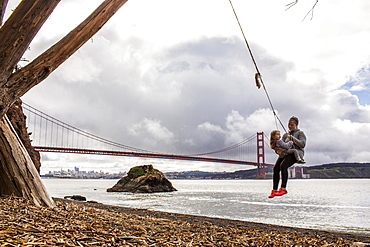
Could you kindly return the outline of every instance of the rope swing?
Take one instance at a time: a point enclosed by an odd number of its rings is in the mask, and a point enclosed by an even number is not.
[[[256,71],[255,75],[255,79],[256,85],[258,89],[262,86],[264,90],[275,118],[275,122],[277,127],[277,123],[276,121],[278,121],[284,130],[286,132],[287,132],[279,117],[278,117],[276,113],[273,105],[271,100],[264,83],[262,79],[262,77],[256,62],[249,44],[247,40],[244,32],[231,0],[229,0],[230,4],[242,34],[244,38],[244,40],[248,50],[253,63]]]

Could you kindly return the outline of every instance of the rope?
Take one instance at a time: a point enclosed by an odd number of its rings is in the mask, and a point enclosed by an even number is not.
[[[271,108],[273,112],[275,119],[275,123],[277,119],[278,121],[284,130],[286,132],[287,132],[279,117],[278,117],[274,108],[271,100],[264,83],[261,76],[259,69],[256,62],[249,44],[246,38],[245,34],[241,25],[238,17],[235,10],[231,0],[229,0],[230,4],[241,31],[246,45],[247,47],[253,63],[256,70],[256,83],[258,88],[260,88],[260,85],[261,83],[265,92]]]

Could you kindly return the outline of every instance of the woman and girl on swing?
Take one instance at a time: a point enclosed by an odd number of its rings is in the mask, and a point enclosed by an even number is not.
[[[289,133],[285,133],[281,138],[280,131],[274,129],[270,134],[270,146],[279,156],[275,164],[273,171],[273,189],[270,194],[269,198],[272,198],[276,196],[281,196],[287,193],[286,187],[288,178],[288,168],[297,163],[303,164],[305,162],[303,158],[304,154],[304,150],[306,143],[306,137],[303,131],[298,128],[299,119],[294,116],[289,119],[288,123]],[[280,180],[280,172],[282,181],[280,189],[278,189]]]

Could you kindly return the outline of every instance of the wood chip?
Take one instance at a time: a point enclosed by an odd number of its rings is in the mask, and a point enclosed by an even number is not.
[[[55,208],[48,208],[34,206],[23,198],[13,197],[0,197],[0,246],[7,246],[283,246],[352,246],[353,242],[339,238],[329,240],[325,238],[309,236],[298,232],[281,233],[277,231],[259,230],[261,229],[249,230],[232,226],[213,225],[209,222],[202,222],[192,223],[181,221],[129,214],[91,207],[88,204],[58,201]]]

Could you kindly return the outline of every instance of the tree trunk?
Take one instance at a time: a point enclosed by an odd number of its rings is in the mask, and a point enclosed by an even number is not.
[[[9,0],[0,0],[0,27],[2,24],[6,8],[8,1]]]
[[[46,78],[60,65],[65,61],[95,34],[128,0],[106,0],[83,22],[57,43],[26,66],[18,70],[14,70],[34,37],[60,1],[61,0],[22,0],[15,10],[2,27],[1,25],[8,0],[0,0],[0,120],[0,194],[20,196],[31,200],[37,205],[54,206],[54,202],[47,193],[36,169],[23,145],[5,115],[12,104],[34,86],[38,84]]]
[[[30,133],[28,132],[26,119],[27,119],[23,111],[22,103],[21,99],[18,99],[10,108],[6,114],[11,123],[19,138],[22,142],[27,151],[30,156],[37,171],[40,173],[41,164],[41,160],[40,153],[34,149],[33,145],[32,147],[32,142],[30,138]]]
[[[0,122],[0,143],[1,147],[0,152],[0,195],[12,195],[25,198],[33,201],[35,205],[54,207],[54,202],[47,192],[35,167],[27,151],[18,137],[8,118],[5,115]]]

